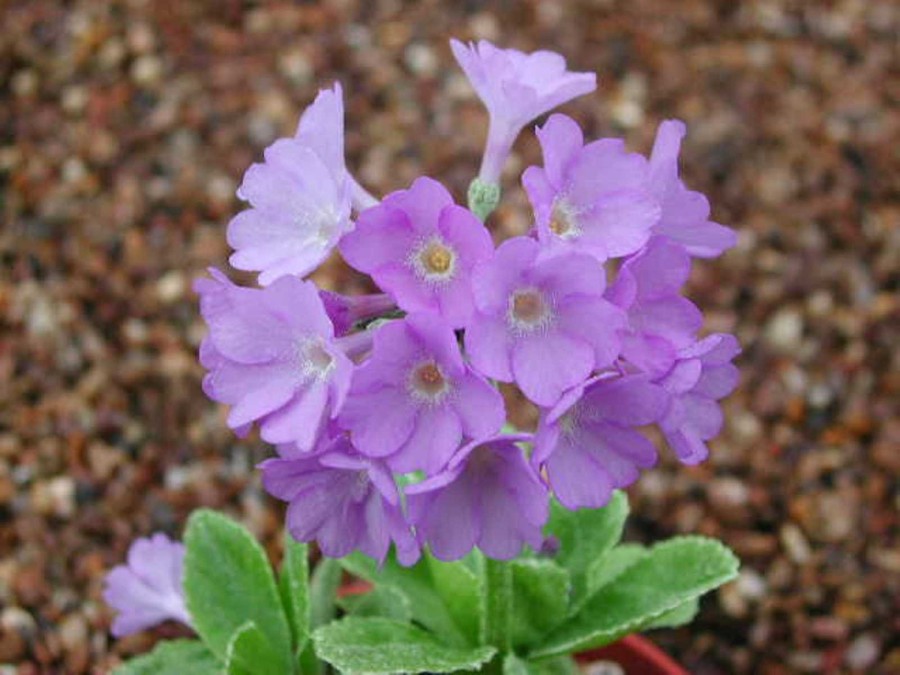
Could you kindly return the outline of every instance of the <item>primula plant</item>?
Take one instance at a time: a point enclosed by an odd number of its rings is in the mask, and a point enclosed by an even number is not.
[[[642,430],[652,424],[681,463],[698,464],[723,423],[718,401],[736,386],[738,343],[730,334],[701,335],[703,314],[681,294],[694,257],[714,258],[736,241],[732,230],[711,221],[707,198],[687,188],[678,176],[678,153],[686,127],[679,121],[663,121],[648,159],[611,137],[586,142],[576,121],[555,113],[536,129],[544,164],[527,168],[521,179],[533,209],[532,230],[496,244],[485,221],[499,201],[501,170],[517,135],[534,119],[596,87],[594,74],[569,72],[562,57],[544,50],[532,54],[452,41],[452,50],[491,117],[484,159],[463,207],[439,181],[425,176],[379,200],[352,178],[344,161],[342,89],[324,89],[301,117],[295,136],[275,141],[246,173],[237,195],[248,204],[227,226],[233,268],[258,273],[258,287],[239,287],[218,269],[195,283],[208,331],[200,350],[206,395],[229,406],[228,425],[241,437],[255,425],[275,454],[259,466],[266,491],[287,503],[284,556],[276,575],[261,547],[241,526],[211,511],[193,514],[182,545],[161,534],[134,542],[125,564],[108,575],[105,598],[118,613],[111,629],[119,637],[173,618],[193,628],[199,639],[162,642],[153,652],[122,665],[120,672],[261,673],[501,671],[508,674],[574,671],[573,653],[606,644],[635,631],[685,623],[693,617],[700,596],[735,576],[738,561],[722,544],[699,536],[679,537],[651,547],[619,543],[628,506],[621,490],[657,461],[658,449]],[[336,251],[381,292],[349,297],[319,287],[305,277]],[[541,411],[536,431],[512,429],[498,383],[516,388]],[[308,542],[314,542],[322,556],[308,580]],[[337,593],[343,577],[365,581],[354,593]]]

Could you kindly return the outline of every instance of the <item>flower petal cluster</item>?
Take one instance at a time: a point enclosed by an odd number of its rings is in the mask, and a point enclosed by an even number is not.
[[[678,120],[666,120],[660,124],[650,157],[650,186],[661,206],[661,217],[654,230],[655,234],[664,235],[680,243],[690,255],[703,258],[714,258],[737,243],[736,234],[732,229],[709,220],[710,206],[706,197],[701,193],[689,190],[678,177],[678,159],[681,141],[686,133],[686,125]]]
[[[542,544],[542,528],[548,517],[548,493],[538,475],[528,464],[517,441],[529,440],[528,436],[506,435],[471,443],[461,448],[443,471],[407,489],[410,520],[415,525],[422,544],[427,543],[434,556],[443,560],[454,560],[464,556],[477,545],[487,556],[497,559],[511,559],[519,553],[524,543],[537,550]]]
[[[429,312],[439,314],[455,327],[463,327],[474,309],[470,278],[474,267],[492,256],[493,245],[487,229],[470,211],[455,204],[449,192],[437,181],[423,177],[416,180],[408,190],[402,190],[389,195],[378,205],[364,211],[359,218],[356,229],[341,240],[340,250],[346,261],[357,270],[370,275],[380,288],[393,297],[400,308],[409,312]]]
[[[249,202],[252,207],[240,213],[229,223],[227,235],[229,245],[236,250],[229,262],[237,269],[259,272],[259,283],[266,286],[282,275],[306,276],[325,260],[341,236],[350,229],[352,182],[345,168],[343,154],[343,108],[341,87],[336,84],[333,90],[323,90],[302,117],[295,137],[277,140],[264,151],[264,162],[255,164],[248,169],[238,190],[238,197]]]
[[[562,104],[596,89],[596,75],[592,73],[572,72],[567,70],[565,59],[559,54],[543,50],[528,54],[514,49],[500,49],[484,39],[475,44],[451,40],[452,53],[489,112],[490,124],[486,150],[479,177],[486,182],[496,184],[506,158],[515,139],[527,123]]]
[[[330,557],[342,557],[358,550],[380,561],[384,560],[392,542],[396,544],[398,558],[402,564],[411,565],[419,558],[419,548],[401,511],[399,493],[390,473],[382,462],[361,456],[352,446],[346,433],[324,440],[316,452],[285,458],[272,458],[261,463],[263,485],[273,496],[288,502],[287,529],[298,541],[316,540],[323,553]]]
[[[666,390],[642,374],[616,377],[598,377],[570,391],[565,398],[542,416],[535,438],[535,450],[531,460],[535,465],[544,469],[554,493],[562,504],[571,509],[601,507],[607,503],[615,489],[626,487],[635,481],[640,469],[652,467],[657,461],[656,446],[634,428],[659,422],[669,409],[670,399]]]
[[[295,443],[304,450],[312,448],[326,422],[337,415],[349,389],[353,365],[334,340],[333,328],[314,284],[294,277],[283,277],[264,289],[236,287],[218,270],[211,270],[212,279],[198,279],[194,286],[201,298],[201,310],[210,330],[201,347],[201,364],[209,370],[203,381],[203,390],[211,399],[232,405],[227,421],[231,428],[244,433],[254,421],[259,423],[262,437],[272,443]]]
[[[506,382],[515,381],[529,399],[539,405],[549,406],[555,404],[565,390],[587,379],[594,370],[611,365],[620,351],[619,331],[625,326],[624,314],[604,298],[605,278],[603,268],[591,256],[575,253],[547,256],[540,243],[531,238],[517,237],[506,241],[497,250],[492,260],[479,268],[473,283],[476,296],[477,312],[466,332],[466,347],[474,365],[489,377]]]
[[[723,423],[723,414],[717,402],[732,392],[738,383],[739,372],[731,362],[741,351],[735,336],[727,334],[712,334],[681,350],[674,366],[659,382],[671,395],[672,405],[664,418],[660,421],[660,426],[669,444],[683,463],[693,465],[705,460],[708,455],[707,441],[719,434]]]
[[[654,194],[650,191],[648,162],[642,155],[627,152],[621,139],[601,139],[584,145],[582,132],[575,121],[563,115],[555,114],[536,132],[544,155],[544,167],[529,167],[523,174],[522,181],[534,209],[539,239],[543,242],[589,253],[602,262],[612,257],[619,257],[636,252],[646,243],[659,219],[661,210]]]
[[[480,439],[499,431],[505,420],[504,404],[499,392],[464,362],[453,329],[438,318],[419,314],[382,326],[376,333],[371,357],[356,371],[349,397],[338,422],[351,432],[355,444],[362,454],[373,457],[384,457],[390,468],[399,473],[418,471],[433,473],[443,468],[459,448],[463,438]]]
[[[527,168],[522,179],[533,209],[534,229],[502,241],[435,179],[422,177],[378,201],[357,185],[344,166],[341,90],[322,92],[304,115],[294,138],[276,142],[247,174],[240,191],[253,205],[228,227],[236,267],[260,271],[260,288],[239,287],[216,270],[196,284],[209,332],[201,346],[205,393],[231,407],[227,422],[240,435],[257,423],[264,440],[276,445],[277,456],[261,464],[265,489],[288,504],[287,527],[296,539],[317,542],[326,555],[340,557],[356,549],[382,561],[393,546],[401,563],[412,564],[426,547],[441,560],[456,560],[476,547],[493,558],[513,558],[524,547],[540,548],[551,496],[571,509],[600,507],[657,461],[658,449],[642,429],[653,424],[682,463],[701,462],[722,425],[721,399],[736,386],[738,341],[728,334],[703,335],[703,314],[683,293],[693,258],[715,256],[734,243],[732,231],[709,220],[709,203],[678,178],[677,157],[685,127],[674,121],[663,122],[649,158],[630,151],[617,138],[587,141],[574,119],[554,114],[537,131],[544,165]],[[481,179],[494,182],[512,141],[526,123],[572,97],[595,89],[594,75],[567,72],[563,58],[545,51],[532,54],[453,42],[454,52],[490,112],[491,124]],[[343,295],[301,279],[335,250],[361,275],[354,288],[378,287],[379,293]],[[504,433],[506,394],[525,397],[538,410],[535,434]],[[499,195],[499,190],[482,183],[475,193]],[[358,208],[355,226],[349,221],[350,200]]]
[[[164,533],[156,533],[150,537],[137,539],[131,544],[127,556],[127,564],[114,567],[106,576],[103,597],[107,604],[118,612],[111,626],[111,633],[117,638],[142,631],[168,620],[174,620],[190,626],[191,620],[186,607],[183,585],[183,573],[185,549],[183,544],[170,540]]]

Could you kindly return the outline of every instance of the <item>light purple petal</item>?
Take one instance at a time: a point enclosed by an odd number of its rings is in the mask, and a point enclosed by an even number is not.
[[[414,428],[416,414],[414,404],[406,393],[396,389],[384,388],[372,393],[356,394],[351,390],[339,419],[340,424],[350,430],[354,444],[362,454],[374,457],[384,457],[397,451],[409,438]]]
[[[476,315],[465,332],[464,336],[466,352],[474,367],[483,375],[505,382],[513,381],[513,375],[510,358],[513,345],[513,341],[504,318],[500,317],[483,315]]]
[[[583,135],[579,126],[574,120],[567,116],[559,114],[555,114],[550,116],[543,126],[536,130],[536,134],[541,145],[544,163],[544,168],[549,183],[558,189],[562,187],[565,175],[571,163],[583,145]]]
[[[585,342],[570,338],[562,333],[552,333],[530,336],[517,342],[513,350],[512,367],[516,382],[529,399],[538,405],[550,406],[556,403],[565,390],[586,379],[590,374],[594,364],[594,356],[592,348]]]
[[[462,422],[464,434],[471,439],[479,440],[487,437],[499,431],[505,420],[506,414],[503,398],[500,392],[483,379],[475,374],[470,374],[456,382],[455,397],[453,401],[453,405]]]

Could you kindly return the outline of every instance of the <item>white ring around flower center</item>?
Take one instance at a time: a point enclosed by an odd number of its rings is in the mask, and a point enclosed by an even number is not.
[[[409,389],[413,397],[422,402],[435,405],[445,398],[450,389],[450,383],[439,366],[434,361],[426,361],[415,366],[410,373],[409,380]]]
[[[410,257],[409,262],[420,278],[430,282],[447,282],[454,277],[457,259],[456,252],[441,239],[435,237],[426,241],[415,249]]]
[[[312,338],[301,342],[298,347],[299,367],[306,379],[326,380],[335,366],[334,357],[327,351],[324,341],[320,338]]]
[[[548,226],[552,233],[563,239],[569,239],[576,238],[581,232],[576,215],[570,205],[563,198],[558,198],[554,202],[551,212],[550,219]]]
[[[535,288],[519,288],[510,294],[508,302],[507,321],[512,328],[521,333],[529,333],[546,327],[553,319],[552,307],[543,293]]]

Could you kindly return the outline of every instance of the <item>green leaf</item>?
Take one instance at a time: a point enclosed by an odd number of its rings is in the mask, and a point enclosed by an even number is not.
[[[522,659],[514,653],[510,652],[504,656],[502,670],[502,675],[530,675],[529,666],[528,662]]]
[[[207,510],[198,510],[190,517],[185,538],[186,547],[184,584],[188,608],[196,631],[215,655],[224,660],[233,635],[248,622],[254,622],[264,637],[268,651],[280,665],[280,672],[289,673],[292,669],[291,642],[290,631],[269,562],[262,548],[244,527],[220,514]]]
[[[535,661],[528,661],[512,653],[505,655],[503,663],[503,675],[581,675],[582,672],[573,658],[567,656]]]
[[[299,654],[309,639],[310,619],[308,545],[296,541],[286,530],[284,537],[284,554],[279,576],[279,589],[288,620],[295,654]]]
[[[646,629],[675,628],[690,623],[696,616],[699,610],[699,598],[695,598],[686,602],[672,610],[663,614],[646,626]]]
[[[433,587],[441,598],[454,623],[464,635],[469,644],[478,645],[483,621],[481,597],[483,579],[463,561],[443,562],[426,553],[423,557],[430,573]]]
[[[465,633],[457,624],[444,599],[436,588],[431,567],[424,557],[413,567],[402,567],[391,554],[380,569],[371,558],[359,553],[355,553],[340,560],[341,565],[350,573],[377,586],[387,585],[397,589],[408,598],[413,615],[413,620],[429,629],[450,644],[461,646],[469,644]]]
[[[568,602],[570,583],[568,572],[552,560],[548,559],[533,558],[529,559],[516,560],[511,563],[513,584],[512,637],[512,644],[516,647],[533,645],[566,619],[568,612]]]
[[[588,597],[604,586],[610,583],[630,567],[649,554],[648,549],[638,544],[621,544],[608,552],[589,567],[587,577]]]
[[[313,570],[310,585],[309,596],[310,608],[310,624],[313,629],[328,623],[336,617],[337,613],[336,596],[341,583],[342,573],[340,563],[334,558],[321,558]]]
[[[223,665],[208,648],[199,640],[180,639],[161,642],[150,652],[127,661],[113,671],[115,675],[157,675],[161,673],[178,673],[182,675],[211,675],[223,673]]]
[[[273,652],[266,637],[252,621],[246,623],[237,629],[228,644],[226,655],[226,672],[230,675],[268,675],[272,673],[293,672],[278,670],[284,667],[282,657],[277,652]]]
[[[321,558],[315,566],[310,579],[309,590],[310,620],[310,631],[333,620],[337,614],[337,592],[342,580],[342,572],[340,564],[334,558]],[[300,655],[300,671],[305,675],[319,675],[324,672],[325,667],[323,662],[317,657],[311,641],[307,641],[306,645]]]
[[[531,657],[545,657],[566,654],[607,644],[624,635],[641,629],[668,612],[736,577],[739,562],[730,550],[718,541],[701,537],[679,537],[654,546],[647,556],[637,562],[616,578],[615,582],[604,586],[588,599],[581,609],[558,628],[542,643],[529,652]]]
[[[360,594],[347,595],[338,599],[338,605],[347,613],[356,616],[378,616],[405,622],[409,622],[413,618],[409,600],[402,592],[391,586],[379,586],[370,591]]]
[[[547,531],[556,536],[560,542],[560,549],[554,558],[570,572],[573,606],[577,606],[589,595],[588,572],[592,563],[600,558],[619,541],[629,509],[627,499],[623,492],[617,490],[604,508],[570,510],[553,500]]]
[[[431,634],[413,625],[384,618],[366,618],[348,617],[317,629],[312,635],[318,655],[342,672],[351,673],[365,673],[373,675],[384,673],[417,673],[421,672],[444,673],[459,670],[474,670],[490,659],[496,651],[490,647],[464,648],[449,646],[440,642]]]

